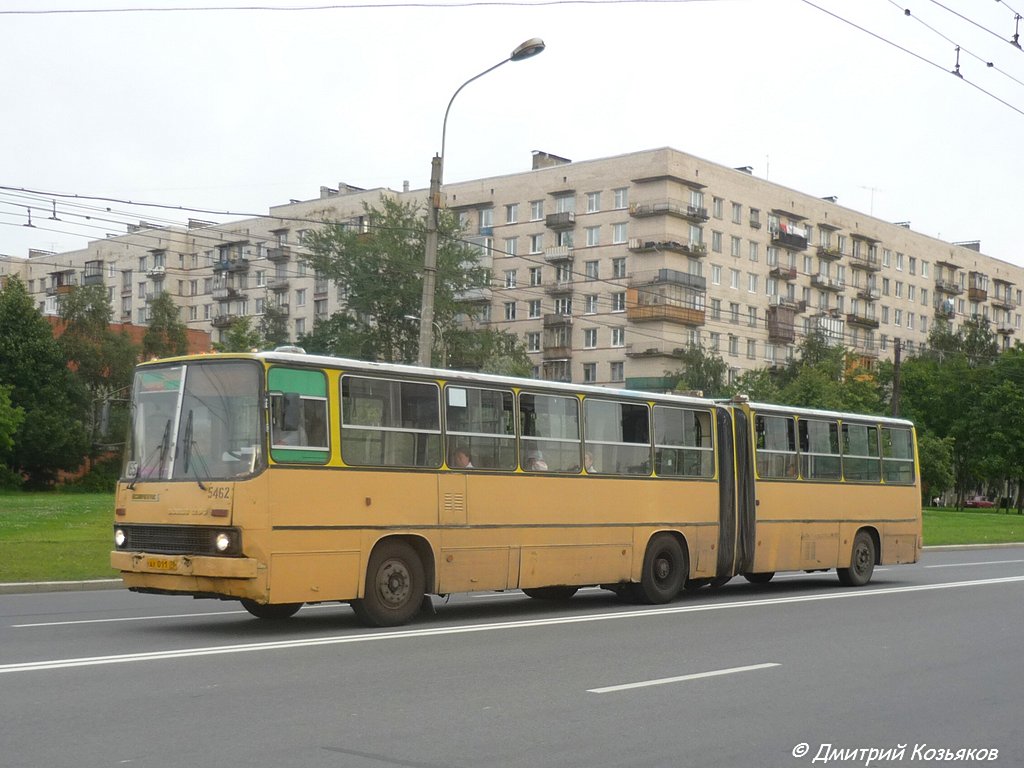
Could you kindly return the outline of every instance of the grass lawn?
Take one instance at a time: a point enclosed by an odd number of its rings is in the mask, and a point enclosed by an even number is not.
[[[958,544],[988,544],[1024,542],[1024,515],[1018,515],[1014,510],[1009,513],[988,509],[966,509],[958,511],[954,509],[942,508],[924,508],[923,513],[923,537],[925,546],[953,545]]]
[[[0,493],[0,582],[79,580],[116,577],[118,573],[109,567],[109,553],[112,548],[112,534],[114,498],[111,494]],[[1002,513],[991,510],[957,510],[925,508],[923,519],[925,546],[956,544],[984,544],[1024,542],[1024,515]]]
[[[0,582],[79,580],[116,577],[118,573],[109,567],[109,553],[112,548],[114,494],[0,493]]]

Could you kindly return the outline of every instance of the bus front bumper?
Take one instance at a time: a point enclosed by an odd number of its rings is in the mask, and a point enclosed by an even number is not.
[[[143,552],[129,552],[113,551],[110,558],[111,566],[125,574],[161,574],[171,576],[185,576],[210,578],[253,579],[257,576],[257,559],[247,558],[154,554]]]

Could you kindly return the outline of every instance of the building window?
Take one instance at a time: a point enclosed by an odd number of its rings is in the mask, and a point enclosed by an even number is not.
[[[587,213],[595,213],[600,211],[600,201],[601,193],[599,192],[590,192],[586,194],[587,204]]]
[[[730,255],[735,258],[738,258],[740,255],[742,239],[736,236],[731,236],[730,251]]]
[[[307,289],[299,289],[295,291],[296,305],[301,307],[306,305],[306,295]]]
[[[712,212],[713,217],[717,219],[722,219],[723,216],[724,200],[718,197],[713,197]]]
[[[543,250],[543,234],[534,234],[530,236],[530,254],[540,254]]]
[[[542,267],[531,267],[529,271],[530,281],[530,286],[540,286],[542,283]]]
[[[528,302],[528,317],[532,319],[541,317],[541,300],[532,300]]]
[[[516,320],[516,302],[504,302],[504,319],[507,321],[512,321]]]
[[[598,294],[589,294],[585,296],[584,314],[597,314],[598,298]]]
[[[595,349],[598,344],[598,330],[595,328],[586,328],[584,331],[584,349]]]
[[[623,327],[613,327],[611,330],[611,347],[621,347],[625,346],[625,339],[626,329]]]
[[[504,256],[515,256],[518,252],[518,238],[516,237],[504,238]]]
[[[572,301],[571,297],[560,297],[555,300],[555,314],[568,316],[572,314]]]
[[[535,200],[530,203],[531,210],[530,219],[532,221],[539,221],[544,219],[544,200]]]
[[[624,362],[610,362],[610,380],[614,382],[620,382],[624,380]]]
[[[612,225],[612,240],[613,244],[620,244],[628,242],[628,225],[625,223],[616,223]]]
[[[599,245],[600,241],[600,226],[595,226],[585,228],[586,244],[589,247],[593,247]]]
[[[599,261],[595,260],[586,261],[584,265],[585,271],[585,279],[588,281],[593,281],[599,279]]]
[[[731,219],[733,223],[738,224],[742,223],[742,204],[733,202],[731,205]]]
[[[526,334],[526,346],[528,352],[539,352],[541,348],[540,346],[541,340],[541,332],[530,332]]]
[[[508,289],[517,288],[517,270],[504,270],[504,288]]]
[[[759,244],[753,241],[749,241],[749,260],[752,262],[758,262],[759,258]]]
[[[583,366],[583,379],[584,383],[591,383],[596,382],[596,363],[585,363]]]
[[[612,294],[612,312],[624,312],[626,308],[626,292],[617,292]]]
[[[614,209],[625,209],[628,205],[628,188],[622,187],[624,188],[618,188],[613,190],[614,202]]]
[[[723,233],[714,231],[712,233],[712,241],[711,243],[712,251],[717,253],[721,253],[722,249]]]
[[[626,261],[625,257],[617,257],[612,260],[612,278],[626,278]]]
[[[513,203],[505,205],[506,219],[506,224],[513,224],[518,222],[518,213],[519,203]]]

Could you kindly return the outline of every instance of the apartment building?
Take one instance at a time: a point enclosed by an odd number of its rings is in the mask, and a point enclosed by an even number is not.
[[[923,343],[939,317],[957,323],[974,315],[987,317],[1004,348],[1020,337],[1024,268],[982,254],[978,243],[948,243],[839,205],[836,199],[811,196],[755,177],[749,168],[728,168],[667,147],[578,163],[536,151],[530,171],[444,185],[445,204],[458,215],[492,277],[490,287],[466,295],[478,308],[471,322],[513,332],[527,344],[536,377],[620,387],[657,387],[678,364],[677,351],[694,344],[720,353],[733,377],[746,369],[786,363],[804,336],[819,330],[834,344],[845,346],[868,362],[891,356],[897,339],[910,352]],[[315,320],[344,308],[344,290],[308,270],[302,259],[302,234],[327,219],[360,225],[365,203],[376,204],[381,196],[424,201],[425,191],[366,190],[343,185],[322,188],[319,198],[271,207],[267,216],[217,225],[199,221],[175,229],[144,225],[72,253],[32,255],[23,276],[44,312],[55,312],[60,293],[81,282],[107,284],[116,319],[145,324],[148,302],[162,291],[174,295],[187,325],[221,334],[238,315],[259,318],[271,305],[286,312],[293,339],[312,329]]]

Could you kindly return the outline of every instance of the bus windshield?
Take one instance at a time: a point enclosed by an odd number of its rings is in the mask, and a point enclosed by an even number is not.
[[[124,477],[135,482],[149,480],[192,480],[200,482],[231,479],[256,473],[265,463],[262,449],[259,410],[259,366],[248,361],[205,361],[163,366],[148,366],[136,371],[132,399],[132,418],[124,470]]]

